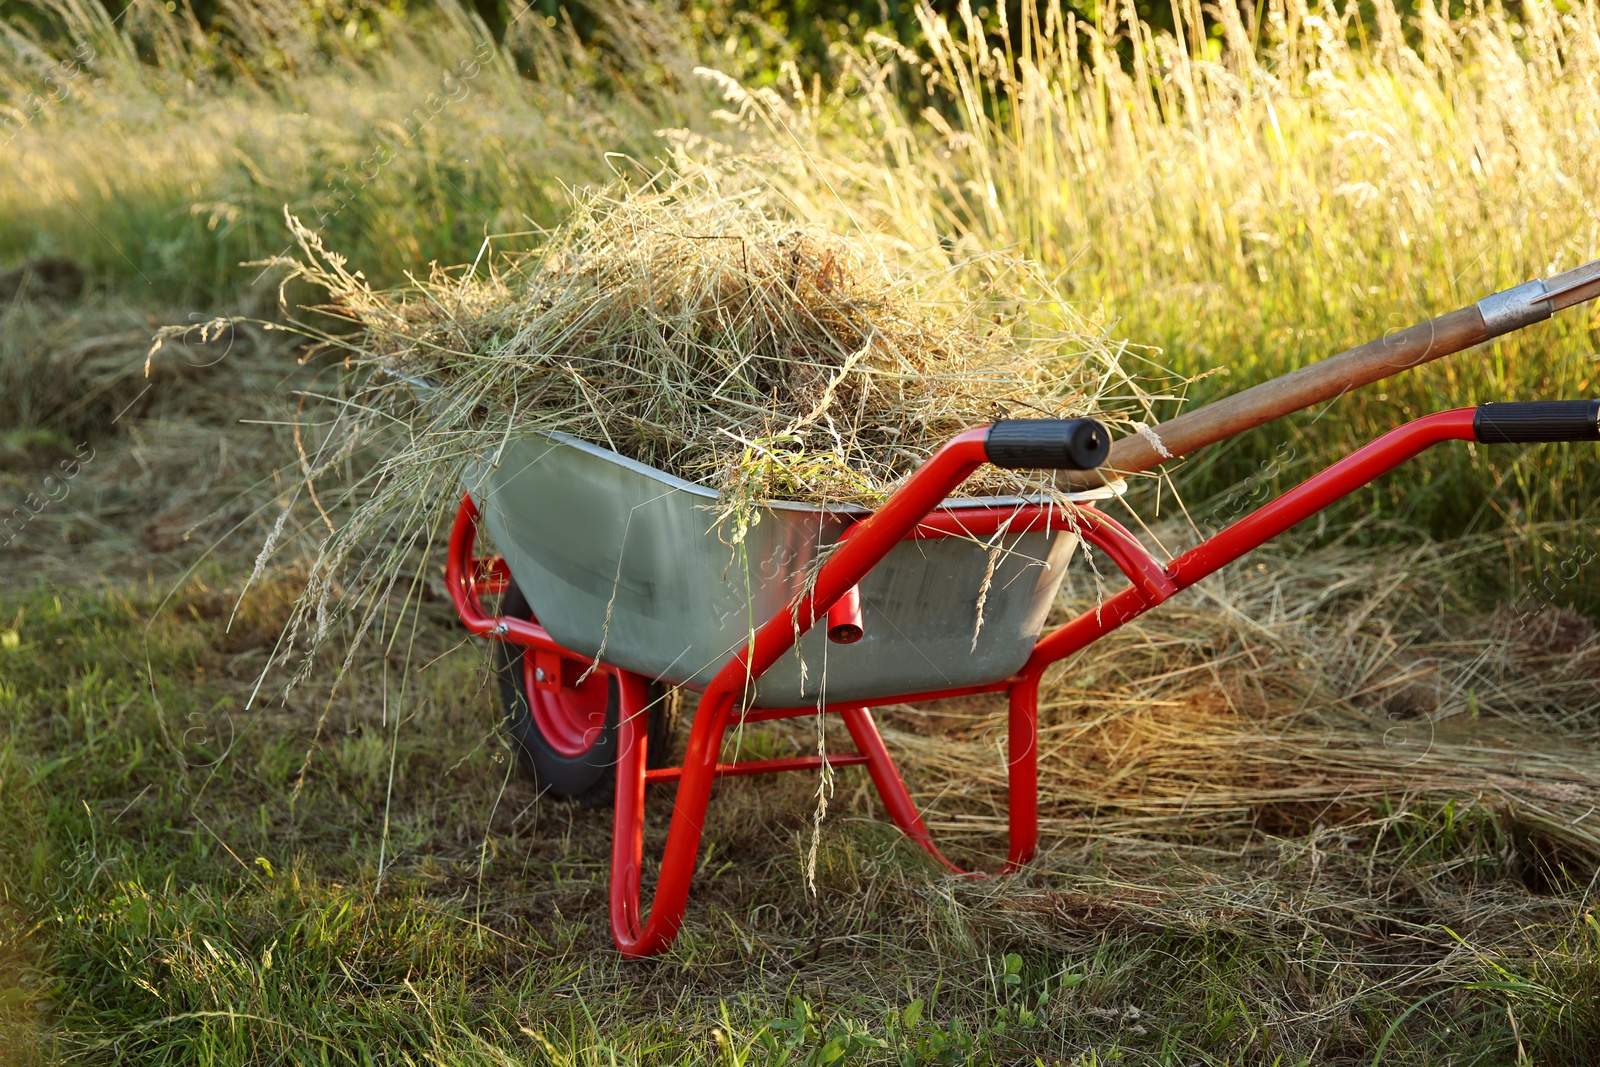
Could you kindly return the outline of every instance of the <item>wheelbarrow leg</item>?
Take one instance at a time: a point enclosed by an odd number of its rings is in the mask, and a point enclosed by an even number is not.
[[[1009,840],[1007,860],[999,873],[1011,873],[1026,864],[1034,855],[1037,842],[1037,699],[1039,676],[1031,673],[1018,681],[1011,689],[1008,729]],[[887,750],[868,707],[842,708],[841,715],[859,752],[868,757],[867,768],[892,821],[941,865],[958,874],[969,874],[946,858],[934,843],[897,768]]]
[[[613,938],[621,954],[632,959],[659,954],[671,945],[681,925],[696,862],[717,761],[732,705],[732,696],[708,694],[694,718],[683,761],[670,829],[657,884],[648,916],[641,909],[641,895],[648,691],[644,677],[618,670],[621,695],[618,729],[618,761],[610,904]]]
[[[670,946],[682,923],[731,700],[727,697],[696,715],[685,755],[666,849],[649,916],[642,913],[643,824],[646,781],[648,687],[643,677],[618,670],[620,700],[617,777],[610,899],[613,940],[623,955],[636,958],[657,954]],[[1012,688],[1009,730],[1010,847],[1002,873],[1016,870],[1032,857],[1037,839],[1037,676],[1027,676]],[[893,822],[935,860],[955,874],[969,874],[951,862],[935,845],[867,707],[857,706],[840,710],[843,719]]]
[[[1038,830],[1038,691],[1043,670],[1026,672],[1009,690],[1008,733],[1008,798],[1009,844],[1007,861],[1001,873],[1015,871],[1030,861],[1036,853]]]
[[[618,750],[610,904],[614,937],[620,948],[624,934],[637,938],[640,925],[641,875],[648,735],[646,723],[648,692],[643,679],[628,672],[618,672],[619,693]]]
[[[935,860],[958,875],[965,873],[942,854],[933,841],[896,766],[888,752],[869,709],[863,706],[842,709],[841,715],[859,753],[868,756],[867,769],[892,821]]]

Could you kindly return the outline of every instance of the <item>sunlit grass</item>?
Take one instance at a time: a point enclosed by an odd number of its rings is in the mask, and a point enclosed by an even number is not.
[[[1017,244],[1057,270],[1066,295],[1103,308],[1112,333],[1163,349],[1165,362],[1184,375],[1206,375],[1188,391],[1195,401],[1222,395],[1519,283],[1600,257],[1600,41],[1595,4],[1523,4],[1517,18],[1497,9],[1446,19],[1429,3],[1405,20],[1384,0],[1376,4],[1375,27],[1361,24],[1352,6],[1309,11],[1297,0],[1273,0],[1256,12],[1226,4],[1202,19],[1198,2],[1178,4],[1180,37],[1154,36],[1111,3],[1092,26],[1050,3],[1020,28],[1020,54],[922,12],[926,46],[908,54],[883,41],[862,76],[887,74],[925,86],[940,111],[912,118],[889,92],[869,93],[871,127],[891,173],[941,190],[955,225],[997,244]],[[1279,486],[1410,417],[1485,401],[1593,396],[1600,315],[1591,305],[1489,346],[1372,387],[1199,456],[1174,478],[1198,500],[1271,462]],[[1540,520],[1592,518],[1595,459],[1580,448],[1443,450],[1357,497],[1356,509],[1442,534]],[[1296,461],[1281,461],[1288,441]]]
[[[1271,0],[1260,14],[1179,4],[1179,36],[1156,35],[1110,4],[1092,26],[1049,4],[1007,38],[921,14],[922,41],[909,51],[881,39],[839,52],[837,86],[789,81],[754,95],[693,73],[705,43],[674,18],[637,5],[606,8],[608,50],[586,53],[539,17],[518,20],[497,58],[463,69],[485,46],[470,20],[451,7],[417,26],[384,24],[381,45],[306,52],[305,35],[266,21],[240,36],[259,49],[299,55],[288,71],[259,62],[221,83],[210,73],[216,48],[176,34],[142,64],[121,34],[143,11],[115,30],[80,19],[74,32],[95,58],[55,49],[76,74],[14,133],[0,180],[0,256],[68,251],[120,285],[150,286],[200,303],[226,299],[261,273],[238,264],[283,250],[286,204],[378,283],[477,255],[486,234],[512,234],[499,247],[529,243],[566,208],[565,188],[703,158],[708,134],[791,191],[796,215],[896,235],[917,248],[944,239],[1025,250],[1056,275],[1062,292],[1114,336],[1158,349],[1150,366],[1205,377],[1187,389],[1191,405],[1600,254],[1600,87],[1595,5],[1528,4],[1517,19],[1498,11],[1402,17],[1384,2],[1368,26],[1345,11]],[[1195,505],[1266,466],[1280,486],[1403,420],[1446,407],[1495,400],[1580,397],[1594,390],[1597,314],[1591,307],[1249,434],[1173,469],[1179,486]],[[1344,517],[1366,512],[1437,534],[1585,517],[1596,468],[1580,448],[1442,449],[1359,496]],[[26,89],[53,85],[37,73],[7,80],[14,112]],[[714,119],[715,89],[743,122]],[[912,88],[933,106],[919,114],[904,102]],[[457,100],[438,92],[452,69]]]

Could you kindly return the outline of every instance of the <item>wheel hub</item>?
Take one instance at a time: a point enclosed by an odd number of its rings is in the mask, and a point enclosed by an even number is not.
[[[576,687],[568,687],[559,678],[553,687],[538,673],[533,653],[528,649],[523,656],[524,689],[535,726],[550,748],[567,757],[580,756],[592,749],[604,732],[609,694],[608,676],[595,670]],[[578,673],[587,668],[586,662]]]

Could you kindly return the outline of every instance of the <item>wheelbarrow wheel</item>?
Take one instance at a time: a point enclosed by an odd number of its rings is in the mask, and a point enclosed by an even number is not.
[[[575,688],[547,689],[536,685],[533,651],[504,641],[495,643],[496,671],[506,730],[522,774],[552,796],[577,799],[596,806],[608,803],[614,794],[619,690],[614,678],[597,670]],[[649,683],[647,765],[654,767],[669,764],[681,700],[679,692],[659,683]],[[514,583],[509,583],[501,600],[501,614],[522,618],[534,617],[524,596]]]

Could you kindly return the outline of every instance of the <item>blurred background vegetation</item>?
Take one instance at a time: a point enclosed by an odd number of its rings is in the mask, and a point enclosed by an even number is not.
[[[1451,11],[1421,0],[1399,9],[1386,0],[1312,12],[1298,0],[1204,8],[1195,0],[1156,5],[910,6],[885,0],[732,0],[675,7],[601,0],[580,5],[483,0],[474,3],[5,0],[0,105],[0,261],[68,254],[98,286],[202,309],[271,305],[274,284],[258,262],[286,250],[285,210],[316,221],[327,242],[380,285],[425,268],[528,247],[563,213],[570,188],[624,177],[643,182],[688,141],[771,152],[779,174],[802,141],[818,169],[850,165],[857,214],[914,240],[964,241],[1024,250],[1058,274],[1060,292],[1130,344],[1130,369],[1194,404],[1600,253],[1595,193],[1597,88],[1592,6],[1550,3]],[[1174,483],[1204,527],[1247,490],[1279,489],[1398,422],[1439,408],[1495,400],[1584,396],[1594,388],[1595,316],[1587,309],[1215,447],[1174,470]],[[1596,460],[1578,449],[1442,449],[1363,492],[1330,518],[1340,535],[1371,541],[1503,531],[1509,563],[1488,591],[1499,597],[1591,539]],[[1152,517],[1175,498],[1153,481],[1135,491],[1134,506]],[[1592,582],[1571,583],[1575,603],[1592,604]]]

